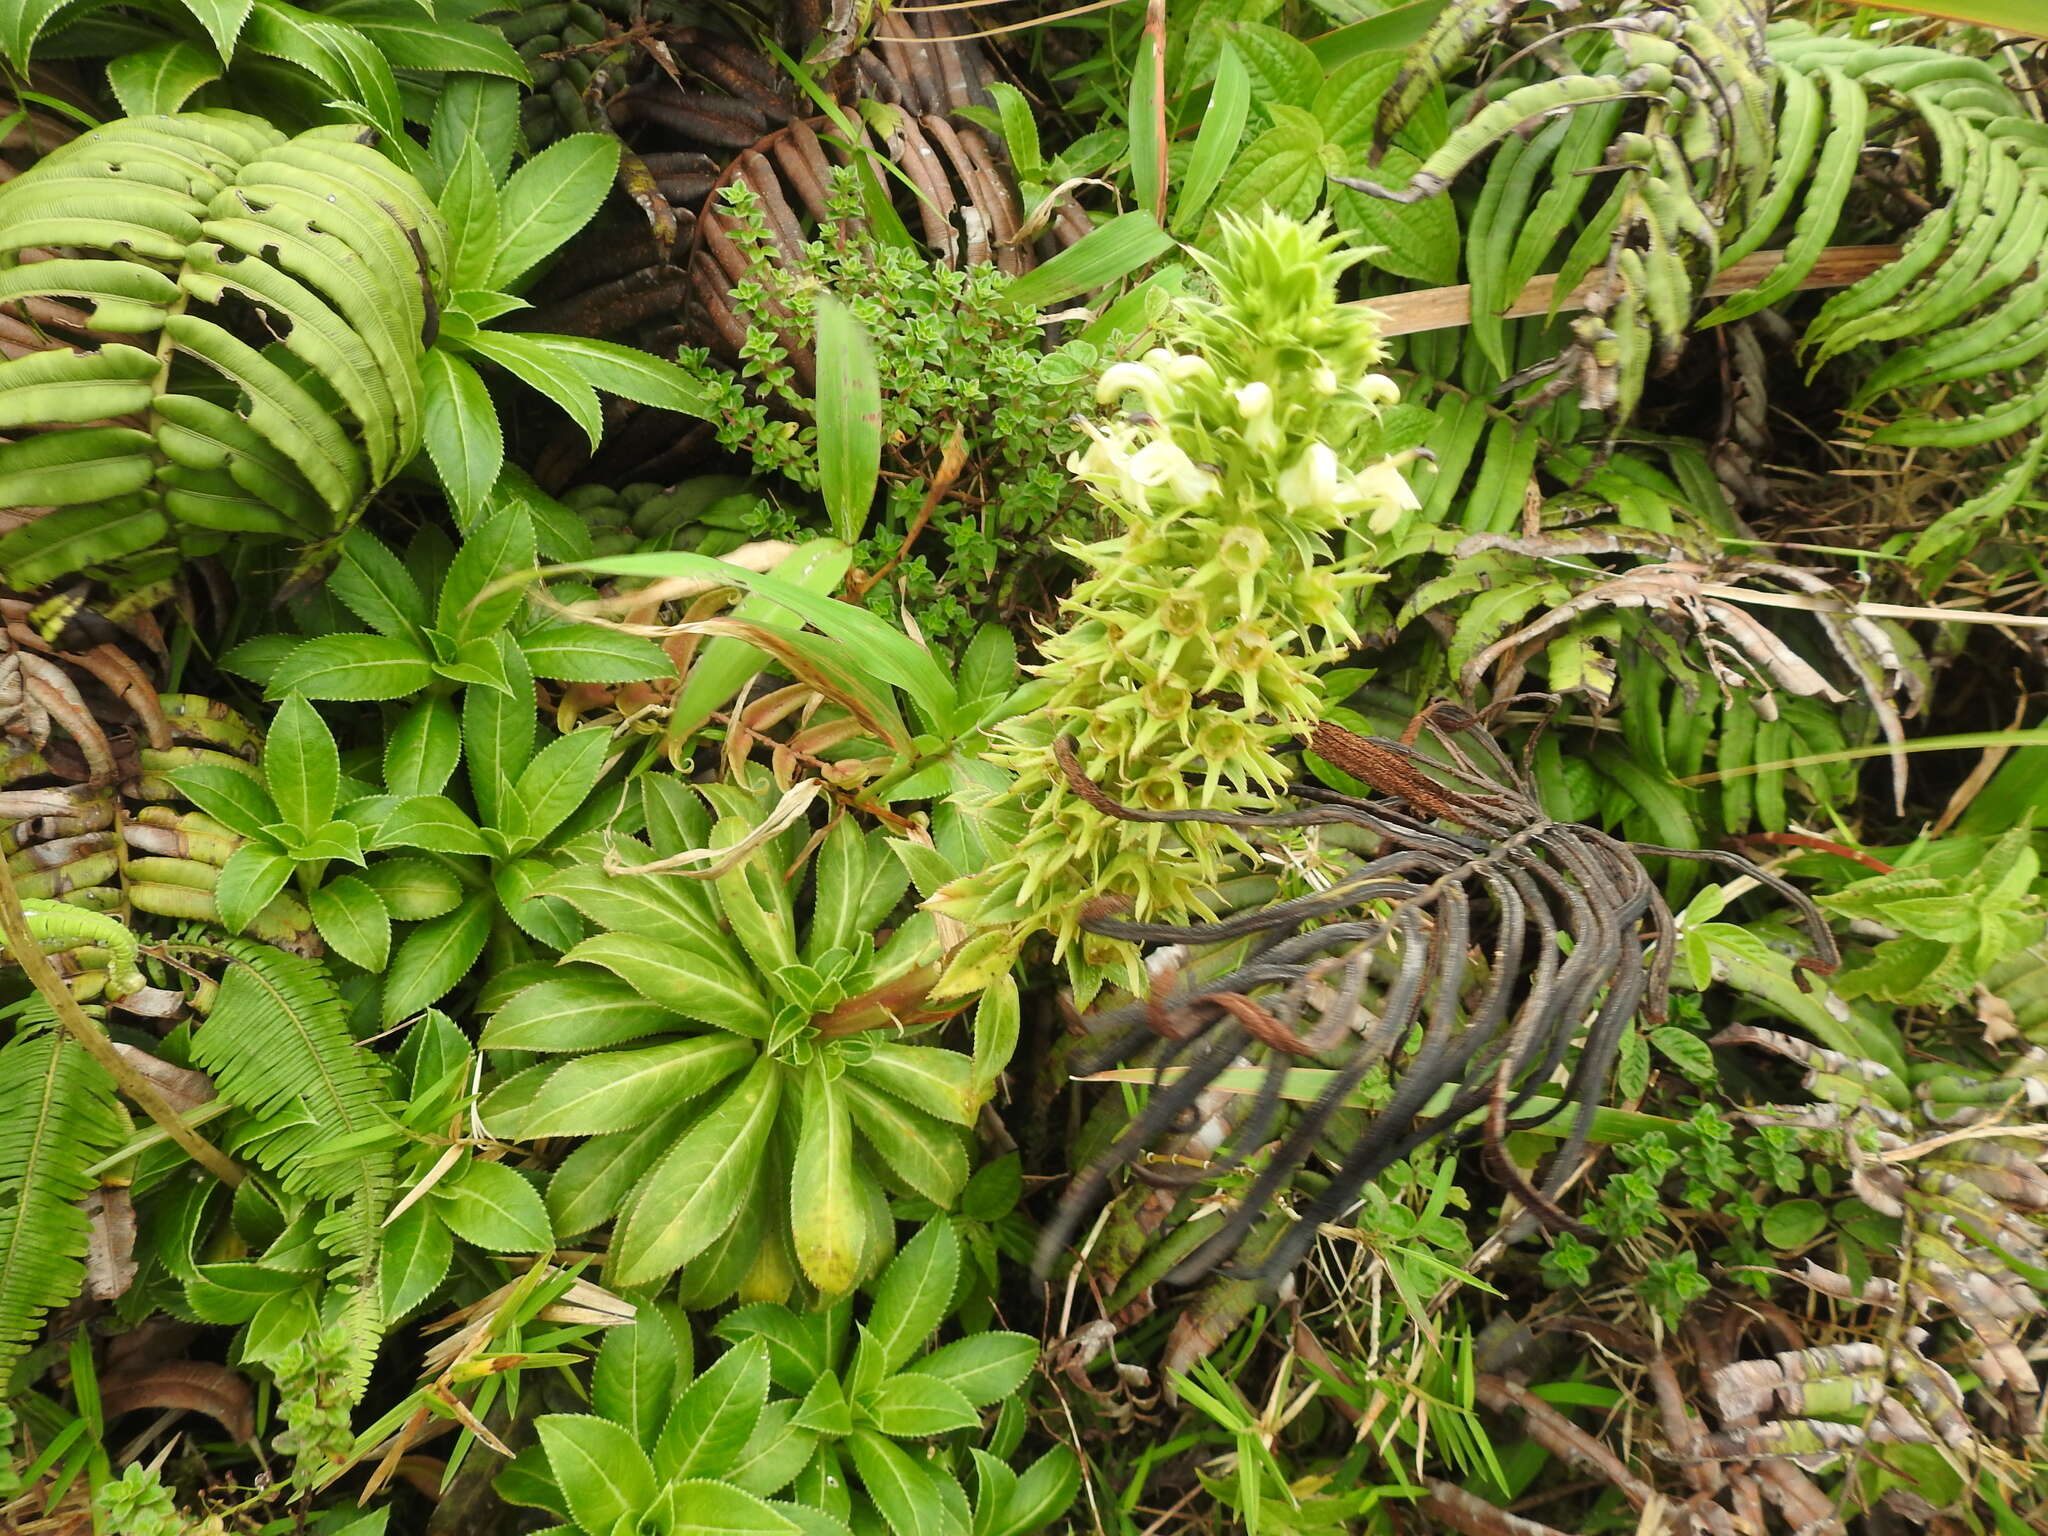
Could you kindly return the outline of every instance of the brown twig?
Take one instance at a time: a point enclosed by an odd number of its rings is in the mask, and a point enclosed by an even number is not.
[[[1472,319],[1470,286],[1456,285],[1358,301],[1384,316],[1381,335],[1394,336],[1466,326]],[[1798,291],[1845,287],[1898,259],[1901,247],[1893,245],[1835,247],[1828,249],[1798,286]],[[1560,301],[1555,300],[1556,274],[1534,277],[1500,316],[1509,319],[1549,314],[1581,311],[1606,281],[1604,275],[1588,280]],[[1755,253],[1716,275],[1705,289],[1705,297],[1724,296],[1753,287],[1784,261],[1783,251]]]

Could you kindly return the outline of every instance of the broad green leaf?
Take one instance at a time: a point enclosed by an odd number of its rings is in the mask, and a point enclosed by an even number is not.
[[[600,971],[578,969],[518,991],[487,1023],[478,1042],[480,1048],[550,1053],[599,1050],[674,1029],[681,1020],[670,1011],[648,1002],[621,979]]]
[[[182,39],[124,55],[111,60],[107,67],[108,81],[124,112],[134,117],[179,112],[194,91],[220,77],[222,67],[208,51]]]
[[[375,890],[358,876],[345,874],[329,879],[313,893],[309,906],[323,939],[339,956],[372,973],[382,970],[388,959],[391,945],[391,922],[388,910]]]
[[[460,728],[453,703],[444,696],[430,696],[419,700],[397,720],[384,754],[384,784],[391,794],[404,798],[441,795],[459,760],[461,748]]]
[[[840,1082],[841,1093],[861,1134],[891,1172],[914,1191],[943,1209],[949,1209],[960,1193],[968,1177],[967,1157],[959,1131],[850,1075]]]
[[[500,241],[500,214],[498,188],[480,147],[473,142],[463,149],[447,172],[447,179],[438,204],[449,229],[448,285],[456,289],[487,288]]]
[[[679,366],[635,348],[591,338],[538,333],[527,338],[579,372],[592,387],[635,402],[700,418],[708,416],[713,409],[696,380]]]
[[[1308,109],[1324,79],[1324,70],[1305,43],[1279,28],[1252,21],[1240,21],[1228,28],[1233,47],[1248,72],[1252,102],[1268,111],[1275,105]]]
[[[817,432],[819,486],[835,535],[849,546],[858,542],[866,529],[880,473],[882,427],[879,376],[872,343],[858,320],[840,302],[821,292],[816,297],[817,397],[814,410]]]
[[[534,1424],[557,1484],[567,1498],[571,1514],[587,1536],[609,1536],[622,1521],[635,1522],[654,1502],[658,1493],[654,1471],[646,1455],[625,1427],[588,1415],[555,1414],[540,1416]]]
[[[1649,1041],[1662,1054],[1674,1063],[1685,1076],[1698,1083],[1713,1083],[1717,1077],[1712,1051],[1700,1037],[1674,1025],[1657,1027],[1649,1032]]]
[[[845,1443],[865,1489],[895,1536],[950,1536],[944,1510],[925,1468],[892,1442],[870,1430],[857,1430]]]
[[[600,927],[615,933],[652,939],[713,956],[731,968],[743,967],[741,956],[724,929],[703,882],[656,874],[611,874],[595,864],[576,864],[554,874],[543,890],[570,903]],[[628,843],[625,848],[642,849],[644,845]],[[643,783],[657,782],[651,774]]]
[[[750,1038],[766,1038],[771,1012],[752,976],[702,952],[648,938],[606,933],[584,941],[566,954],[563,960],[597,965],[621,977],[649,1001],[680,1015]]]
[[[550,1250],[553,1240],[545,1207],[533,1185],[510,1167],[471,1156],[463,1161],[455,1172],[434,1187],[431,1197],[450,1228],[466,1241],[490,1253],[529,1253]]]
[[[402,857],[374,862],[357,877],[380,896],[395,921],[424,921],[451,911],[461,902],[466,888],[456,874],[441,863],[420,858]]]
[[[1002,1536],[1022,1536],[1053,1528],[1072,1505],[1081,1488],[1079,1460],[1067,1446],[1055,1446],[1022,1473],[1006,1507]]]
[[[440,347],[430,349],[420,361],[424,388],[423,426],[425,447],[460,515],[466,522],[482,507],[504,461],[504,442],[496,408],[474,367]]]
[[[993,81],[986,88],[996,103],[1003,137],[1019,181],[1023,183],[1035,183],[1043,180],[1045,169],[1034,109],[1029,98],[1015,86],[1003,81]]]
[[[358,525],[342,538],[341,557],[327,580],[326,589],[379,634],[416,642],[427,621],[427,606],[417,584],[404,565],[383,543]]]
[[[482,286],[506,290],[589,222],[608,193],[619,164],[620,142],[610,133],[575,133],[556,142],[528,160],[508,180],[502,192],[502,238],[490,281]]]
[[[453,1258],[453,1235],[432,1200],[418,1200],[383,1229],[381,1258],[377,1273],[384,1318],[396,1323],[429,1298],[446,1277]]]
[[[524,84],[532,79],[522,59],[494,27],[466,22],[434,20],[418,7],[402,3],[373,7],[353,7],[343,14],[345,24],[359,31],[397,68],[441,72],[474,72]],[[445,90],[456,81],[437,82],[437,88]]]
[[[1321,155],[1323,140],[1321,128],[1306,110],[1276,103],[1270,108],[1276,125],[1256,138],[1240,152],[1218,194],[1206,228],[1213,233],[1222,214],[1255,217],[1263,208],[1296,219],[1308,217],[1322,199],[1326,170]]]
[[[537,728],[532,679],[523,657],[510,637],[502,631],[494,637],[511,688],[504,692],[482,689],[468,689],[463,702],[462,732],[466,771],[475,802],[485,824],[503,829],[510,815],[515,783],[532,756]]]
[[[438,1001],[465,977],[481,953],[489,933],[496,902],[489,893],[472,895],[453,911],[422,924],[406,937],[393,957],[385,981],[382,1009],[383,1022],[389,1026]]]
[[[834,1372],[828,1370],[820,1373],[808,1388],[791,1421],[829,1438],[837,1439],[851,1433],[854,1425],[852,1408],[843,1386]]]
[[[1130,130],[1130,163],[1133,186],[1140,207],[1162,226],[1166,223],[1167,158],[1166,109],[1164,78],[1166,40],[1163,26],[1156,31],[1149,25],[1141,36],[1130,87],[1126,120]]]
[[[315,637],[301,644],[275,666],[266,685],[266,696],[275,699],[295,691],[315,700],[368,701],[406,697],[422,692],[432,680],[432,665],[418,646],[405,639],[359,634],[338,634]]]
[[[768,977],[783,967],[799,963],[795,939],[795,920],[790,889],[772,844],[755,850],[737,865],[712,878],[725,921],[756,967]],[[734,846],[752,831],[751,818],[724,817],[715,825],[711,846],[721,849]]]
[[[695,1099],[748,1066],[758,1054],[750,1042],[727,1036],[709,1036],[625,1050],[612,1050],[563,1062],[535,1095],[520,1122],[522,1139],[600,1134],[633,1129],[672,1108]]]
[[[643,637],[618,633],[588,624],[550,620],[520,635],[517,640],[535,676],[560,681],[611,684],[674,676],[674,664],[660,646]]]
[[[609,729],[589,726],[557,739],[539,752],[521,773],[511,800],[508,823],[503,829],[517,849],[539,845],[588,799],[603,771],[612,740]]]
[[[195,1279],[186,1281],[185,1300],[202,1321],[227,1324],[247,1322],[264,1303],[280,1295],[298,1291],[307,1283],[304,1276],[248,1263],[232,1262],[198,1265]]]
[[[861,1259],[867,1243],[866,1206],[856,1164],[853,1127],[840,1082],[815,1069],[801,1078],[801,1121],[791,1182],[790,1221],[797,1257],[806,1276],[827,1298],[848,1292],[859,1278]]]
[[[676,1398],[679,1379],[688,1380],[690,1365],[687,1335],[679,1336],[664,1314],[653,1305],[641,1308],[632,1324],[607,1329],[592,1371],[592,1406],[601,1417],[625,1426],[642,1446],[650,1450]]]
[[[267,845],[251,842],[238,849],[221,869],[213,892],[222,925],[231,933],[240,933],[284,888],[292,873],[294,861]]]
[[[666,1415],[654,1453],[656,1472],[664,1481],[720,1475],[751,1438],[767,1398],[769,1376],[767,1350],[758,1340],[746,1340],[731,1347],[680,1396]]]
[[[599,447],[603,432],[603,412],[597,394],[579,372],[545,348],[517,334],[481,331],[460,343],[466,351],[499,366],[557,405],[583,430],[593,452]]]
[[[1174,197],[1172,227],[1175,233],[1183,236],[1198,227],[1202,215],[1236,155],[1248,116],[1251,100],[1250,77],[1237,51],[1226,43],[1219,57],[1207,109],[1203,114],[1186,171]]]
[[[713,1242],[734,1220],[736,1204],[756,1174],[780,1100],[783,1069],[772,1060],[763,1057],[725,1098],[704,1116],[648,1176],[614,1238],[608,1270],[616,1284],[631,1286],[660,1282]]]
[[[657,1505],[662,1529],[669,1536],[804,1536],[803,1526],[761,1499],[721,1480],[703,1478],[675,1482],[664,1488]]]
[[[385,56],[357,33],[277,0],[256,0],[244,30],[242,42],[250,50],[298,64],[341,95],[360,104],[381,133],[403,139],[405,131],[395,80]]]
[[[923,1374],[901,1374],[886,1380],[862,1402],[870,1422],[883,1434],[901,1438],[925,1438],[979,1425],[979,1414],[959,1389],[949,1383]]]
[[[1132,211],[1098,227],[1068,249],[1011,283],[1008,293],[1019,302],[1039,309],[1102,287],[1138,269],[1173,247],[1173,239],[1148,212]]]
[[[694,1105],[671,1111],[635,1131],[594,1137],[582,1143],[564,1159],[551,1176],[545,1198],[559,1238],[566,1239],[599,1226],[631,1203],[632,1195],[653,1165],[676,1144],[691,1120]],[[494,1102],[485,1123],[492,1133],[517,1139],[525,1107],[510,1104],[500,1112]]]
[[[973,1043],[968,1086],[969,1101],[977,1106],[989,1099],[1015,1053],[1020,1034],[1020,1003],[1014,976],[1006,974],[995,980],[984,992],[976,1006],[973,1025]]]
[[[349,820],[333,819],[300,836],[288,825],[280,824],[268,829],[270,836],[297,861],[343,860],[360,865],[364,862],[359,828]]]
[[[1795,1199],[1776,1203],[1767,1210],[1763,1218],[1761,1231],[1764,1242],[1777,1253],[1786,1254],[1803,1247],[1821,1234],[1829,1224],[1827,1212],[1818,1201],[1810,1199]]]
[[[786,1487],[815,1455],[819,1437],[815,1433],[792,1423],[796,1405],[785,1400],[767,1403],[749,1441],[722,1471],[725,1479],[745,1491],[766,1498]]]
[[[50,18],[65,5],[66,0],[15,0],[0,11],[0,49],[18,70],[26,70],[30,61],[33,44]]]
[[[514,618],[525,599],[517,587],[485,596],[487,589],[503,574],[529,568],[535,555],[532,522],[525,508],[515,498],[493,504],[484,517],[470,527],[436,597],[435,626],[459,644],[495,634]]]
[[[1355,57],[1331,71],[1316,94],[1311,110],[1323,129],[1327,142],[1355,151],[1366,151],[1374,141],[1380,105],[1403,63],[1398,52],[1376,52]],[[1382,171],[1376,166],[1360,170],[1356,173],[1397,187],[1408,179],[1408,171]]]
[[[976,1333],[943,1346],[913,1361],[906,1370],[943,1381],[959,1391],[967,1402],[977,1407],[995,1404],[1021,1389],[1038,1360],[1038,1343],[1024,1334],[1004,1332]]]
[[[266,786],[282,820],[303,835],[330,821],[339,795],[340,769],[338,749],[326,724],[303,696],[293,693],[285,699],[266,734],[262,762]]]
[[[232,64],[235,46],[254,0],[182,0],[185,9],[201,23],[214,43],[222,64]]]
[[[1434,197],[1403,205],[1334,184],[1328,187],[1330,206],[1339,226],[1366,246],[1366,261],[1395,274],[1438,286],[1454,283],[1459,275],[1461,242],[1456,209],[1448,198]],[[1366,169],[1363,150],[1352,151],[1344,173],[1369,177],[1395,187],[1404,184],[1422,161],[1401,146],[1388,146],[1376,168]]]
[[[511,81],[471,73],[444,79],[439,85],[431,123],[430,152],[444,176],[468,143],[475,140],[495,181],[502,181],[509,171],[515,151],[524,148],[519,129],[520,89]]]
[[[777,1303],[756,1303],[737,1307],[713,1324],[713,1333],[732,1341],[758,1337],[768,1349],[771,1380],[786,1393],[807,1393],[812,1382],[828,1369],[835,1351],[829,1339],[843,1323],[845,1306],[823,1313],[798,1314]]]
[[[931,1047],[901,1045],[877,1040],[867,1059],[850,1068],[863,1080],[936,1117],[960,1125],[972,1125],[978,1106],[971,1087],[971,1062],[957,1052]]]
[[[899,1252],[874,1285],[874,1304],[867,1322],[862,1354],[872,1348],[882,1377],[903,1369],[950,1310],[960,1271],[959,1239],[950,1221],[941,1219],[928,1222]],[[863,1365],[856,1363],[855,1376],[864,1374]]]
[[[441,795],[420,795],[402,800],[384,821],[376,839],[379,847],[410,847],[438,853],[489,856],[492,848],[472,819],[452,801]]]
[[[250,774],[215,762],[174,768],[169,776],[174,787],[202,812],[244,839],[265,837],[264,829],[279,820],[279,812],[266,792]]]

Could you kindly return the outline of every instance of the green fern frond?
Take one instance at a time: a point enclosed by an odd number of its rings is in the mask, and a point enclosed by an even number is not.
[[[193,1036],[193,1063],[210,1074],[222,1096],[251,1114],[257,1125],[242,1143],[255,1162],[277,1173],[287,1191],[315,1198],[342,1198],[362,1192],[365,1167],[390,1164],[396,1139],[393,1098],[380,1060],[360,1050],[347,1027],[342,1002],[323,965],[245,940],[221,945],[233,957],[206,1022]],[[320,1158],[322,1145],[343,1138],[352,1141],[347,1157]],[[355,1140],[388,1129],[394,1134],[384,1145],[358,1145]]]
[[[206,1023],[193,1034],[193,1063],[209,1072],[222,1096],[249,1113],[255,1123],[237,1148],[278,1176],[286,1191],[336,1203],[315,1228],[320,1243],[339,1261],[329,1271],[350,1346],[344,1378],[351,1401],[361,1396],[383,1331],[377,1276],[381,1224],[392,1198],[397,1140],[396,1103],[380,1058],[360,1049],[347,1027],[343,1004],[324,965],[265,945],[229,939],[221,945],[232,957]],[[329,1155],[330,1143],[346,1147]]]
[[[70,1301],[83,1283],[89,1220],[78,1204],[95,1184],[86,1170],[116,1144],[120,1132],[110,1081],[77,1044],[50,1027],[18,1034],[0,1049],[0,1377],[35,1336],[43,1313]]]
[[[0,363],[0,423],[38,429],[0,446],[0,506],[33,506],[35,515],[0,540],[0,568],[13,585],[30,586],[166,550],[209,553],[237,534],[318,540],[349,524],[365,500],[413,457],[423,428],[420,361],[437,320],[437,290],[446,266],[446,229],[423,190],[344,125],[288,138],[257,118],[222,111],[126,118],[79,135],[0,188],[0,300],[83,300],[95,335],[114,335],[91,352],[59,346]],[[78,253],[24,263],[24,253],[45,246]],[[251,306],[267,319],[261,330],[240,317]]]

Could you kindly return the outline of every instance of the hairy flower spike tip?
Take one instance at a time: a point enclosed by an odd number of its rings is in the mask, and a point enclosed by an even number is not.
[[[1178,921],[1192,914],[1245,848],[1235,834],[1212,824],[1140,825],[1114,819],[1078,795],[1052,757],[1053,741],[1068,736],[1085,774],[1118,799],[1153,810],[1241,808],[1288,781],[1282,754],[1314,725],[1322,705],[1317,673],[1355,639],[1345,608],[1352,592],[1378,575],[1331,553],[1340,534],[1391,532],[1419,503],[1381,443],[1380,412],[1398,396],[1384,374],[1376,315],[1337,300],[1337,279],[1356,258],[1323,225],[1272,215],[1226,222],[1216,250],[1196,254],[1214,294],[1179,299],[1156,347],[1101,374],[1097,398],[1123,413],[1087,426],[1088,442],[1068,463],[1118,529],[1116,537],[1070,548],[1091,572],[1063,602],[1067,628],[1045,641],[1041,673],[1057,690],[1037,714],[1012,723],[992,754],[1018,775],[1015,793],[1031,821],[1008,861],[941,891],[933,907],[967,921],[1006,926],[1016,941],[1050,930],[1084,1003],[1108,980],[1142,987],[1143,965],[1134,945],[1081,936],[1079,916],[1092,900],[1120,898],[1137,921]]]

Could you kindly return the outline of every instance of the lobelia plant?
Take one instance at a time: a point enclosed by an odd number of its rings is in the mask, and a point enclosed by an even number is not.
[[[607,931],[566,950],[563,971],[506,996],[480,1038],[484,1050],[552,1057],[511,1076],[482,1107],[490,1133],[506,1140],[588,1137],[551,1175],[547,1197],[558,1235],[567,1239],[617,1218],[606,1267],[609,1284],[658,1287],[682,1270],[682,1299],[696,1307],[727,1299],[784,1300],[804,1287],[825,1299],[842,1295],[881,1264],[894,1247],[890,1189],[950,1207],[968,1178],[966,1128],[983,1098],[967,1055],[896,1038],[948,1017],[954,1009],[926,1002],[943,954],[937,921],[922,912],[890,927],[910,879],[884,838],[841,818],[808,853],[804,822],[772,817],[769,797],[737,784],[694,785],[652,774],[642,780],[649,844],[613,835],[608,853],[573,865],[537,886]],[[795,897],[809,885],[808,920],[800,921]]]
[[[562,1516],[561,1536],[609,1536],[618,1531],[670,1536],[713,1530],[795,1536],[885,1530],[899,1536],[1025,1536],[1050,1528],[1079,1491],[1074,1453],[1058,1448],[1019,1472],[989,1450],[952,1444],[981,1425],[981,1409],[1013,1399],[1037,1363],[1036,1343],[1023,1333],[981,1331],[928,1350],[926,1344],[952,1311],[962,1266],[960,1242],[943,1220],[924,1227],[876,1279],[864,1321],[856,1325],[850,1301],[809,1315],[764,1302],[731,1311],[713,1329],[730,1347],[698,1374],[687,1325],[654,1307],[608,1335],[593,1373],[591,1414],[553,1414],[537,1420],[538,1445],[520,1455],[497,1482],[503,1498]],[[1005,1409],[991,1435],[999,1449],[1022,1419]],[[971,1457],[978,1494],[971,1504],[955,1469]]]
[[[1288,776],[1280,753],[1314,726],[1324,706],[1317,671],[1357,638],[1347,617],[1347,595],[1374,579],[1368,549],[1333,560],[1331,540],[1348,529],[1389,534],[1417,504],[1395,458],[1380,451],[1380,412],[1398,397],[1392,380],[1371,371],[1383,356],[1372,312],[1338,302],[1335,283],[1357,257],[1315,224],[1268,213],[1254,220],[1225,219],[1215,255],[1192,253],[1214,282],[1215,298],[1180,298],[1166,325],[1168,345],[1105,371],[1097,392],[1104,404],[1135,397],[1136,408],[1088,430],[1091,442],[1069,465],[1123,531],[1072,551],[1092,572],[1062,603],[1071,626],[1045,643],[1039,673],[1054,691],[1040,710],[1004,728],[991,757],[1018,775],[1012,801],[1031,810],[1028,830],[1007,860],[946,888],[933,910],[1004,930],[963,952],[948,985],[973,987],[1034,931],[1051,930],[1083,1003],[1110,979],[1142,988],[1143,970],[1134,946],[1082,934],[1083,905],[1106,898],[1130,905],[1139,920],[1169,920],[1195,912],[1240,843],[1231,833],[1197,824],[1135,827],[1088,804],[1051,759],[1054,739],[1070,736],[1082,771],[1117,800],[1149,811],[1228,810],[1277,788]]]

